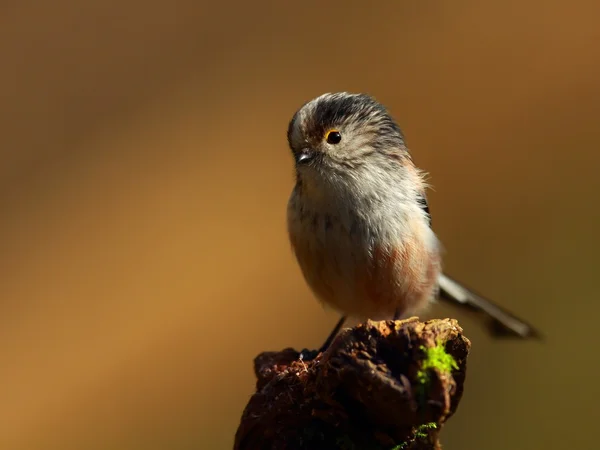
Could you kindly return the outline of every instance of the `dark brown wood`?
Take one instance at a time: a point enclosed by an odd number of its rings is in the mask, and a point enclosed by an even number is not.
[[[399,321],[368,322],[342,331],[326,351],[308,362],[294,349],[262,353],[255,358],[256,390],[245,409],[235,437],[234,450],[295,450],[299,449],[390,450],[409,450],[440,449],[438,435],[445,422],[456,411],[462,394],[470,343],[455,320],[447,319],[422,322],[415,318]]]

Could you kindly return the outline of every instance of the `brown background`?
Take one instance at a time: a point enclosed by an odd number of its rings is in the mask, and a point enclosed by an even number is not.
[[[429,315],[458,317],[473,342],[465,400],[443,434],[446,449],[594,449],[598,359],[593,328],[600,309],[598,299],[600,116],[600,4],[596,1],[404,1],[368,3],[356,1],[248,2],[206,4],[189,0],[158,3],[137,0],[60,1],[48,2],[2,2],[0,15],[0,448],[9,450],[86,449],[229,449],[242,410],[253,388],[252,357],[263,349],[318,346],[338,317],[317,304],[301,278],[285,235],[285,206],[292,183],[292,163],[284,138],[288,119],[303,102],[325,91],[367,91],[385,103],[399,120],[418,164],[429,172],[436,191],[430,193],[434,226],[447,248],[446,264],[450,273],[540,326],[548,336],[545,343],[493,342],[474,318],[439,305]]]

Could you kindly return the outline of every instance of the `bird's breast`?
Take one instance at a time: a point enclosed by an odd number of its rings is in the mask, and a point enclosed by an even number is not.
[[[417,309],[418,305],[430,298],[439,270],[439,260],[436,239],[423,217],[415,200],[412,204],[407,197],[378,195],[349,198],[343,195],[315,200],[296,189],[288,203],[288,228],[291,244],[305,279],[319,299],[339,310],[352,315],[363,316],[375,319],[391,316],[398,309],[407,311]]]

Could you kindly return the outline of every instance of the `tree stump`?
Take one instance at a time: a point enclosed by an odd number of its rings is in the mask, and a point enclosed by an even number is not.
[[[374,450],[408,450],[441,449],[438,437],[444,423],[456,410],[462,395],[470,343],[455,319],[446,319],[421,322],[417,317],[399,321],[370,321],[352,328],[342,330],[328,349],[309,360],[302,353],[290,348],[277,352],[263,352],[255,358],[256,390],[245,409],[235,437],[234,450],[288,450],[311,449]]]

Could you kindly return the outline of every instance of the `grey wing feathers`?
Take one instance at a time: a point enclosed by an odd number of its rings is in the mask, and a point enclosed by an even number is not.
[[[417,201],[418,201],[420,207],[424,210],[427,215],[428,219],[428,224],[431,228],[431,216],[427,199],[425,192],[422,192],[419,196]]]

